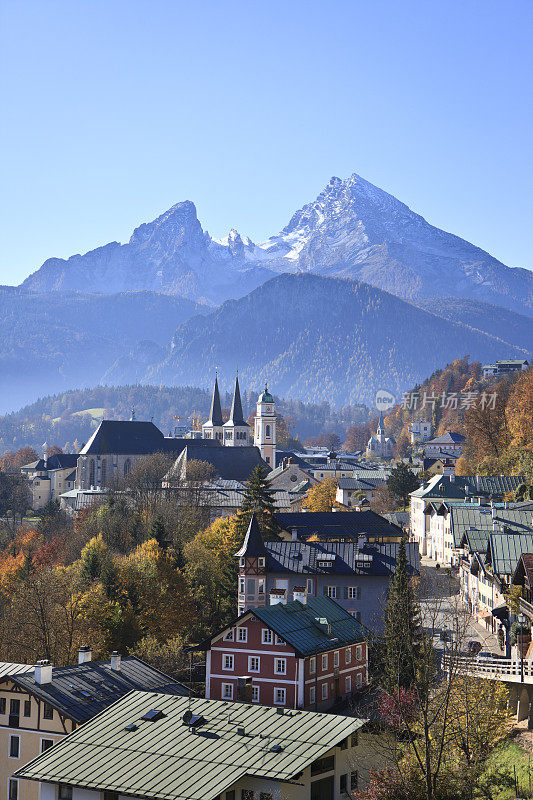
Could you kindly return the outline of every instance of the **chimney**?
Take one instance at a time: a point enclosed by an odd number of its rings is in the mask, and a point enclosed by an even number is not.
[[[121,655],[117,651],[113,651],[111,655],[110,662],[111,670],[119,672],[121,669]]]
[[[449,479],[450,483],[454,483],[455,481],[455,475],[456,474],[452,473],[449,475]]]
[[[92,658],[92,649],[88,646],[83,646],[79,648],[78,655],[78,664],[82,664],[86,663],[91,662]]]
[[[292,542],[296,542],[297,540],[297,529],[295,528],[293,528],[291,532],[291,540]]]
[[[36,663],[34,670],[34,675],[35,683],[40,684],[46,684],[51,683],[52,679],[52,664],[47,660],[41,660]]]
[[[293,589],[293,600],[301,602],[302,604],[306,604],[307,600],[307,596],[306,587],[302,586],[295,586]]]
[[[269,601],[271,606],[282,603],[284,603],[285,599],[285,590],[271,589],[269,596]]]

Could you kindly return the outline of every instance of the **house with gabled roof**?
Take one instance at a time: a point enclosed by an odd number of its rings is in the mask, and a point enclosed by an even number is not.
[[[276,589],[270,590],[269,605],[246,610],[231,624],[198,646],[206,651],[206,697],[223,700],[240,700],[282,707],[326,710],[368,684],[368,665],[366,637],[361,624],[330,597],[307,597],[305,585],[294,591],[294,601],[285,602],[284,592]]]
[[[45,660],[33,665],[11,665],[4,671],[0,668],[0,787],[6,788],[8,800],[38,800],[38,784],[25,784],[23,794],[17,780],[12,777],[16,769],[27,763],[133,690],[150,689],[183,696],[189,694],[187,687],[134,656],[122,657],[115,652],[109,661],[93,662],[90,648],[84,647],[79,650],[79,663],[73,666],[55,667]],[[1,788],[0,796],[5,796]]]
[[[353,717],[199,698],[189,699],[159,693],[135,691],[74,732],[57,745],[18,771],[15,777],[27,786],[33,783],[40,788],[40,800],[56,800],[67,796],[73,800],[116,800],[127,797],[137,800],[298,800],[341,800],[367,783],[370,770],[385,767],[384,760],[377,750],[373,735],[365,731],[365,720]]]
[[[390,530],[398,532],[397,537],[382,537],[381,522],[374,531],[376,541],[370,541],[370,535],[340,536],[338,530],[334,541],[320,540],[316,537],[306,540],[295,532],[290,540],[264,542],[256,518],[253,514],[242,546],[236,554],[239,561],[238,590],[238,615],[247,610],[268,605],[271,592],[276,589],[282,592],[283,603],[300,596],[302,586],[307,597],[328,597],[337,601],[340,605],[368,628],[380,629],[389,583],[396,567],[399,543],[403,535],[402,530],[384,520]],[[406,549],[409,567],[413,576],[419,574],[420,561],[416,542],[406,542]],[[344,515],[340,512],[325,514],[275,514],[276,520],[282,518],[323,516],[332,519]],[[347,516],[356,516],[356,512],[347,512]],[[362,512],[362,517],[372,512]]]

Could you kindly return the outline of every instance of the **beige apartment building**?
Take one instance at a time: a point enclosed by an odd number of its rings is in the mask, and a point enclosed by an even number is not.
[[[92,662],[90,648],[84,647],[79,650],[79,661],[78,665],[56,668],[44,660],[33,666],[12,664],[0,665],[0,797],[9,800],[40,800],[38,783],[27,781],[22,782],[12,776],[16,771],[53,746],[78,727],[133,690],[157,690],[176,695],[188,695],[188,688],[135,657],[122,657],[115,653],[108,662]]]

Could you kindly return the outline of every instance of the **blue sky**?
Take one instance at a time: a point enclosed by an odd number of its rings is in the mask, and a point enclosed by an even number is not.
[[[280,229],[299,206],[313,199],[333,174],[344,178],[354,171],[398,197],[433,223],[475,242],[511,266],[532,267],[532,58],[533,4],[530,0],[273,0],[80,0],[48,1],[0,0],[1,146],[0,199],[0,283],[17,283],[50,256],[67,257],[113,240],[127,241],[133,228],[183,199],[194,200],[202,226],[218,237],[233,227],[259,241]]]

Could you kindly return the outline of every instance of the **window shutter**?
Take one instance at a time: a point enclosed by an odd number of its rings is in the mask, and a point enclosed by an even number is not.
[[[325,585],[324,584],[323,591],[324,596],[327,596],[328,594],[328,587]]]
[[[344,589],[344,599],[348,599],[348,587],[345,586]]]

